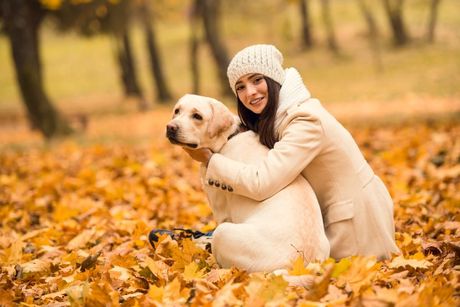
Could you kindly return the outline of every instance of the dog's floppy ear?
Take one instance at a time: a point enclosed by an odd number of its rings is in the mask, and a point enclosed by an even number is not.
[[[210,121],[208,125],[208,134],[210,138],[213,138],[226,130],[231,127],[234,122],[234,117],[232,113],[221,103],[212,101],[210,104],[212,112],[212,116]]]

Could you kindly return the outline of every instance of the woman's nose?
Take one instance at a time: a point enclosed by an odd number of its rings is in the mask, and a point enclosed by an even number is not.
[[[253,85],[247,85],[247,93],[248,95],[252,95],[256,93],[257,91],[255,86]]]

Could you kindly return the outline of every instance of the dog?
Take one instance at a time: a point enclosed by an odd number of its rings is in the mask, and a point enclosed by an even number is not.
[[[249,272],[284,270],[290,266],[293,260],[300,256],[307,262],[318,260],[322,261],[329,257],[330,247],[325,232],[319,204],[309,183],[300,175],[291,183],[273,196],[263,201],[258,201],[232,193],[231,186],[224,190],[211,186],[204,181],[206,168],[202,165],[201,176],[211,209],[218,225],[213,234],[211,242],[212,252],[220,266],[227,268],[234,266]],[[186,94],[175,105],[171,121],[167,124],[166,135],[171,143],[192,149],[208,148],[234,160],[246,163],[256,163],[266,156],[269,149],[260,143],[257,135],[253,131],[238,132],[240,124],[239,118],[230,111],[224,104],[213,98],[196,95]]]

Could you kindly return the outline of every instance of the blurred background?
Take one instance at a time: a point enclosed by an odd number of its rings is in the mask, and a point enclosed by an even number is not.
[[[338,117],[351,121],[360,118],[371,122],[378,118],[385,121],[421,117],[459,117],[460,101],[460,0],[272,0],[258,1],[234,0],[0,0],[0,130],[0,143],[9,143],[29,140],[36,141],[72,134],[94,136],[104,131],[121,131],[128,137],[137,131],[145,138],[152,137],[152,124],[157,123],[159,134],[167,119],[173,103],[186,92],[215,97],[233,108],[234,100],[226,79],[226,67],[232,56],[243,47],[257,43],[275,44],[284,54],[286,67],[295,66],[300,72],[309,90]],[[123,123],[121,117],[131,119]]]

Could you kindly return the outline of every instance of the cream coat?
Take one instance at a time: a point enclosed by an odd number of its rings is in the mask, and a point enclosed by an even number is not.
[[[374,174],[349,132],[329,113],[324,109],[318,100],[312,99],[299,74],[294,68],[286,69],[286,78],[280,93],[280,105],[277,115],[276,126],[280,140],[258,164],[245,164],[215,153],[210,160],[206,174],[206,183],[209,179],[233,186],[234,193],[258,200],[266,199],[279,191],[301,174],[312,186],[320,205],[326,231],[331,247],[331,257],[338,259],[353,255],[374,255],[380,258],[388,258],[390,254],[399,252],[394,239],[393,202],[386,188],[378,176]]]

